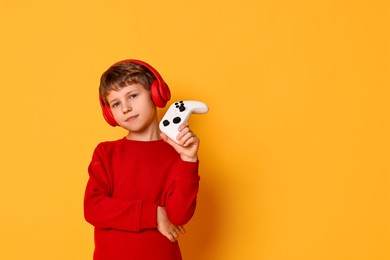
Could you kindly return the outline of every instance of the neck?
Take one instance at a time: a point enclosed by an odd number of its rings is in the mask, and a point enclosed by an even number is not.
[[[152,141],[159,140],[161,139],[160,135],[160,131],[158,126],[158,122],[159,121],[155,120],[145,129],[143,129],[139,131],[129,131],[126,137],[126,138],[130,140],[141,141]]]
[[[129,132],[126,137],[126,139],[130,140],[139,141],[154,141],[159,140],[161,139],[160,134],[160,132],[156,133],[151,133],[147,135],[145,134],[140,134],[132,132]]]

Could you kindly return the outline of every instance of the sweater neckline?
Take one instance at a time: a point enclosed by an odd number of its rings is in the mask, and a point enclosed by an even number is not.
[[[128,139],[125,137],[123,137],[122,140],[122,142],[129,143],[129,144],[133,144],[138,145],[136,144],[143,145],[151,145],[163,143],[165,141],[162,139],[154,140],[150,141],[146,141],[136,140]]]

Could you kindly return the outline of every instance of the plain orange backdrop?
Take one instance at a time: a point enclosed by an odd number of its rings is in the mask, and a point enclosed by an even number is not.
[[[156,67],[170,85],[174,100],[193,99],[208,103],[210,110],[208,114],[191,116],[190,124],[201,140],[201,186],[196,213],[180,242],[185,260],[330,260],[390,259],[389,126],[390,71],[389,62],[389,24],[390,10],[388,1],[311,1],[307,0],[179,1],[74,1],[1,1],[0,9],[1,42],[0,55],[1,83],[1,112],[0,259],[78,260],[91,259],[93,247],[93,228],[84,221],[82,203],[88,165],[94,148],[99,141],[121,138],[125,132],[107,125],[101,115],[97,95],[99,77],[106,68],[120,59],[131,58],[143,59]]]

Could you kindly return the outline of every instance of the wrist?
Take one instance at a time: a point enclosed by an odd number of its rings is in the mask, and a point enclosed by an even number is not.
[[[158,206],[157,209],[156,220],[157,228],[159,228],[159,224],[161,224],[161,220],[163,219],[166,214],[165,212],[165,208],[160,206]]]
[[[181,156],[181,159],[186,162],[197,162],[198,158],[197,156],[193,157]]]

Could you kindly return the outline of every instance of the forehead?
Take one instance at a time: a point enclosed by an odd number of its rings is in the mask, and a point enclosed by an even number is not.
[[[130,93],[134,92],[138,92],[147,91],[142,84],[138,83],[133,83],[135,84],[130,84],[118,89],[116,89],[110,90],[107,96],[107,99],[110,103],[110,100],[116,99],[129,94]]]

